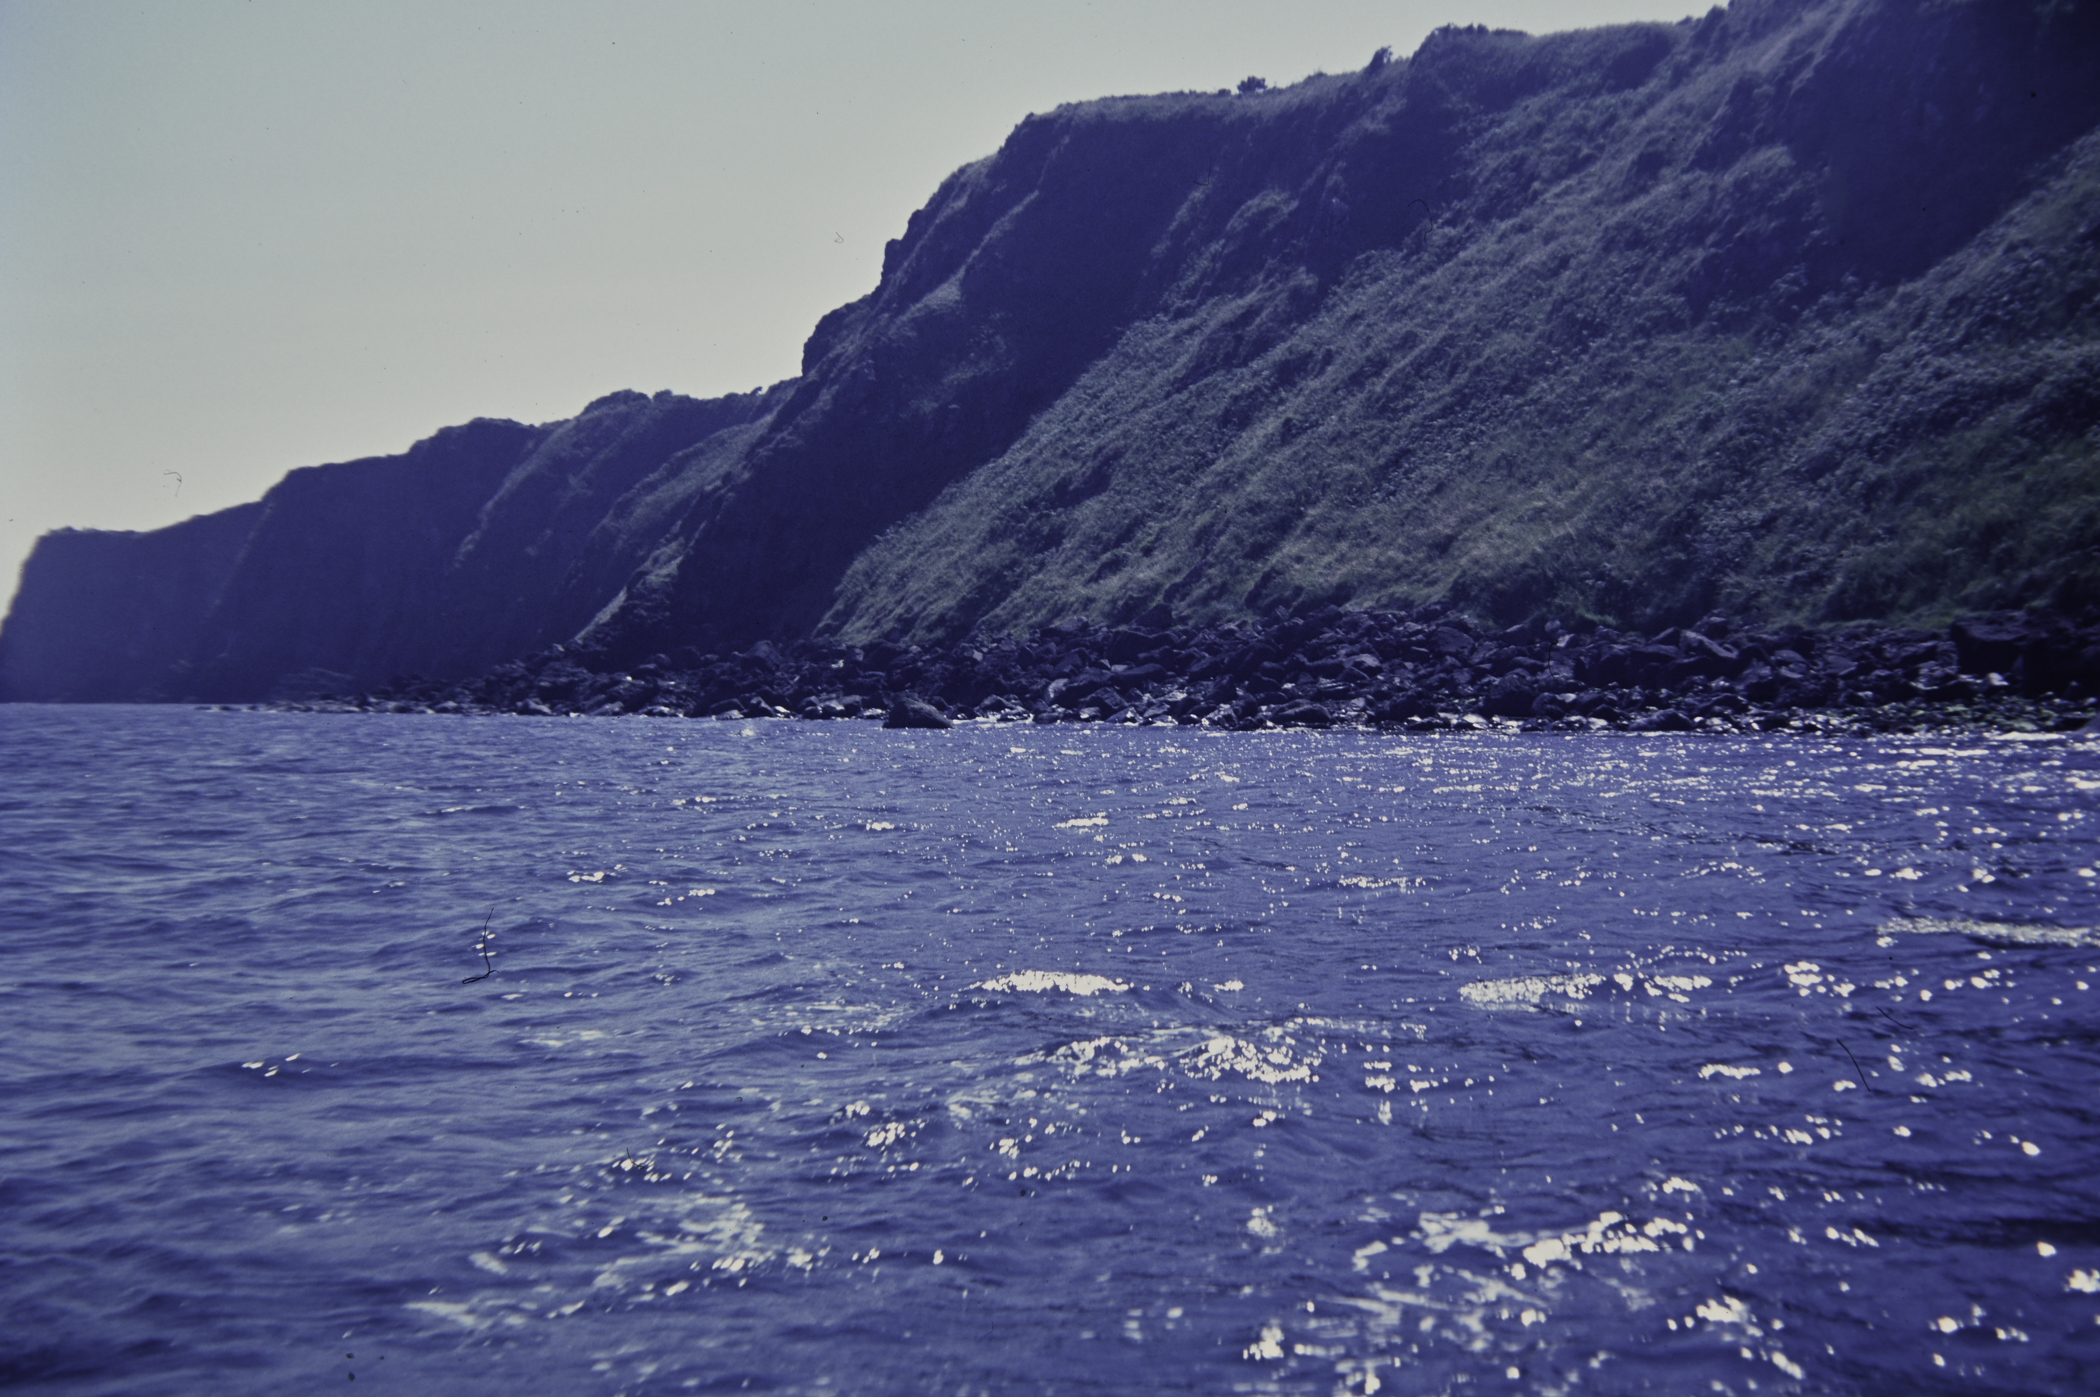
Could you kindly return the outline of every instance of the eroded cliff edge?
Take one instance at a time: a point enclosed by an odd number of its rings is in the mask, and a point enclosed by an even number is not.
[[[819,323],[797,380],[731,400],[615,395],[564,424],[472,423],[395,457],[295,472],[259,505],[145,536],[54,534],[38,548],[0,642],[0,696],[262,698],[273,690],[370,686],[404,670],[455,678],[568,639],[615,665],[772,639],[939,641],[1078,618],[1114,623],[1165,611],[1202,624],[1311,608],[1452,605],[1497,628],[1545,618],[1653,630],[1719,610],[1778,623],[1943,620],[1959,611],[2032,605],[2074,612],[2100,604],[2100,18],[2090,6],[1895,0],[1744,0],[1695,20],[1544,36],[1440,30],[1412,57],[1257,95],[1186,94],[1084,103],[1025,120],[998,153],[951,176],[889,250],[877,289]]]

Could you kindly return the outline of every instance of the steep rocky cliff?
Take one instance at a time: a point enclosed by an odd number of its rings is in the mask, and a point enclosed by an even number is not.
[[[1071,618],[1220,620],[1332,603],[1395,608],[1444,601],[1498,626],[1546,616],[1651,629],[1721,610],[1779,622],[1940,620],[1968,608],[2100,605],[2100,9],[2045,0],[1743,0],[1696,20],[1553,35],[1440,30],[1412,57],[1265,93],[1172,95],[1082,103],[1024,121],[999,152],[951,176],[890,248],[876,290],[818,324],[798,377],[766,393],[710,402],[616,394],[565,425],[470,424],[394,458],[294,473],[250,515],[143,536],[56,534],[40,545],[0,644],[0,692],[9,697],[258,696],[275,684],[467,673],[571,636],[612,664],[780,638],[938,640]]]
[[[224,588],[265,506],[253,502],[148,533],[64,529],[42,537],[24,567],[17,599],[0,634],[0,696],[10,701],[119,699],[154,700],[188,696],[191,659],[201,621]]]
[[[662,540],[686,501],[735,451],[767,409],[764,393],[711,400],[622,392],[600,399],[571,421],[536,427],[487,419],[443,430],[399,456],[294,470],[259,502],[144,534],[67,530],[40,539],[0,640],[0,697],[16,701],[196,699],[242,700],[351,690],[410,673],[455,678],[573,635],[599,612]]]

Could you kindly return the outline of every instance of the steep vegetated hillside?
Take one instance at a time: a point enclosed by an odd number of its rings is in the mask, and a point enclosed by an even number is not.
[[[889,248],[876,290],[818,324],[797,380],[716,402],[615,394],[564,425],[470,424],[394,458],[295,472],[257,507],[145,536],[56,534],[39,546],[0,644],[0,691],[12,697],[259,697],[271,688],[369,683],[403,670],[458,677],[572,637],[610,666],[811,636],[838,643],[942,641],[1069,620],[1218,622],[1333,605],[1396,610],[1442,602],[1496,628],[1532,620],[1653,630],[1722,611],[1768,623],[1941,622],[1964,610],[2100,607],[2100,9],[2053,0],[1740,0],[1695,20],[1545,36],[1444,29],[1411,57],[1270,92],[1116,98],[1028,118],[997,153],[952,175]]]
[[[1254,101],[1139,100],[1057,114],[1065,148],[1115,144],[1123,127],[1210,127],[1211,161],[1152,247],[1156,293],[1114,345],[998,459],[968,475],[856,559],[823,621],[841,637],[1140,610],[1158,600],[1198,617],[1324,600],[1376,605],[1450,599],[1504,624],[1542,613],[1654,627],[1717,607],[1803,619],[1916,617],[1960,608],[2099,601],[2100,149],[2089,133],[2100,92],[2090,31],[2015,5],[1738,7],[1691,25],[1554,36],[1441,33],[1402,71],[1326,80]]]

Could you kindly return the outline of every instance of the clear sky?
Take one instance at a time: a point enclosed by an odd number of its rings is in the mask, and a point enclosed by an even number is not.
[[[1692,13],[1689,0],[1116,0],[1021,3],[974,0],[550,3],[545,0],[183,0],[0,0],[0,595],[8,596],[35,536],[57,526],[146,529],[257,497],[291,467],[399,451],[439,427],[478,416],[557,420],[617,387],[708,395],[767,384],[797,372],[801,343],[822,313],[873,288],[883,247],[951,169],[991,152],[1027,113],[1108,94],[1220,88],[1257,74],[1274,84],[1361,67],[1381,44],[1404,56],[1439,24],[1476,23],[1541,32]]]

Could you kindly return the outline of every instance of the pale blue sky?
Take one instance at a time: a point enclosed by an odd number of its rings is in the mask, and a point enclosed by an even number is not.
[[[1121,93],[1220,88],[1256,73],[1276,84],[1360,67],[1381,44],[1405,55],[1441,23],[1481,23],[1540,32],[1691,13],[1687,0],[1343,0],[1074,3],[554,3],[0,0],[0,586],[8,596],[34,536],[51,527],[150,528],[256,497],[292,467],[398,451],[440,426],[483,415],[550,421],[617,387],[709,394],[760,386],[797,372],[800,344],[821,313],[872,288],[883,247],[951,169],[993,151],[1021,117],[1063,102]]]

